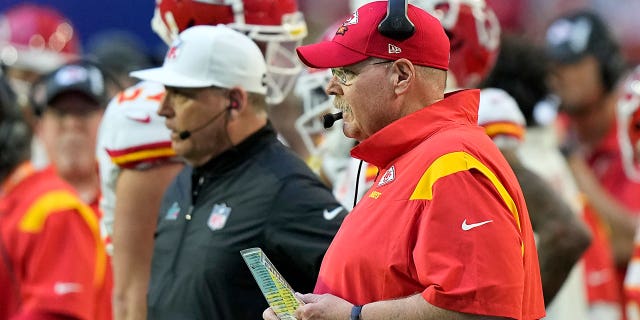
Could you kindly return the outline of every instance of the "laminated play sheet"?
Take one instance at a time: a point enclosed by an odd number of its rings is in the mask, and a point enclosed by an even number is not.
[[[248,266],[252,274],[269,305],[280,319],[285,320],[295,320],[294,313],[298,306],[303,304],[296,298],[293,290],[260,248],[251,248],[240,251],[244,260]]]

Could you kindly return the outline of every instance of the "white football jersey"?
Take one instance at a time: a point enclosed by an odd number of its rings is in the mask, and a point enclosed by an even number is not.
[[[142,170],[171,161],[179,161],[171,146],[170,133],[164,123],[164,118],[158,115],[157,111],[165,95],[164,85],[146,81],[140,83],[121,92],[111,100],[105,111],[98,133],[96,151],[99,164],[102,194],[100,205],[104,215],[101,224],[103,236],[111,236],[114,217],[116,181],[122,169]]]

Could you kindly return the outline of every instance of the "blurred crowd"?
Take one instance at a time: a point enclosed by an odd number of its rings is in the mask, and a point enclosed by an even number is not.
[[[140,13],[141,19],[154,13],[149,25],[168,47],[161,63],[127,29],[100,34],[83,46],[74,23],[52,7],[23,3],[0,13],[0,319],[183,319],[256,319],[268,305],[241,260],[239,250],[260,245],[297,290],[312,292],[323,256],[344,219],[373,186],[395,174],[349,156],[358,141],[345,137],[339,121],[334,126],[321,116],[338,112],[327,86],[348,76],[329,69],[304,67],[294,50],[303,43],[328,41],[358,20],[356,9],[372,1],[256,0],[229,1],[157,0],[153,12]],[[451,43],[446,92],[480,89],[478,123],[502,152],[518,180],[527,205],[535,237],[547,319],[640,320],[640,110],[640,37],[633,8],[640,8],[640,1],[472,0],[408,0],[440,21]],[[189,100],[219,101],[219,112],[200,112]],[[192,221],[202,221],[203,229],[194,228]],[[221,56],[223,61],[209,61],[210,56]],[[249,159],[256,158],[264,163],[256,166]],[[244,68],[230,68],[231,60]],[[203,93],[197,88],[215,88]]]

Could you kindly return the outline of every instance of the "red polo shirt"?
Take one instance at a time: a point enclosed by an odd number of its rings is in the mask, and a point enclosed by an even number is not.
[[[362,142],[352,150],[352,155],[382,169],[373,186],[344,221],[324,258],[315,293],[331,293],[359,305],[382,300],[395,299],[421,293],[426,301],[438,307],[459,312],[523,319],[540,319],[545,313],[538,262],[532,229],[523,197],[515,176],[498,149],[477,123],[478,89],[451,93],[443,100],[394,122]]]

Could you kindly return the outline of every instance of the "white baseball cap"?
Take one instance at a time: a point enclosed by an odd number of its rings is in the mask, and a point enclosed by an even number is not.
[[[266,69],[266,63],[259,47],[248,37],[223,25],[220,24],[216,26],[204,25],[194,26],[183,31],[173,43],[167,52],[162,67],[136,71],[129,73],[132,77],[157,82],[167,86],[185,88],[200,88],[214,86],[225,88],[239,86],[250,92],[266,94],[267,88],[265,81]]]

